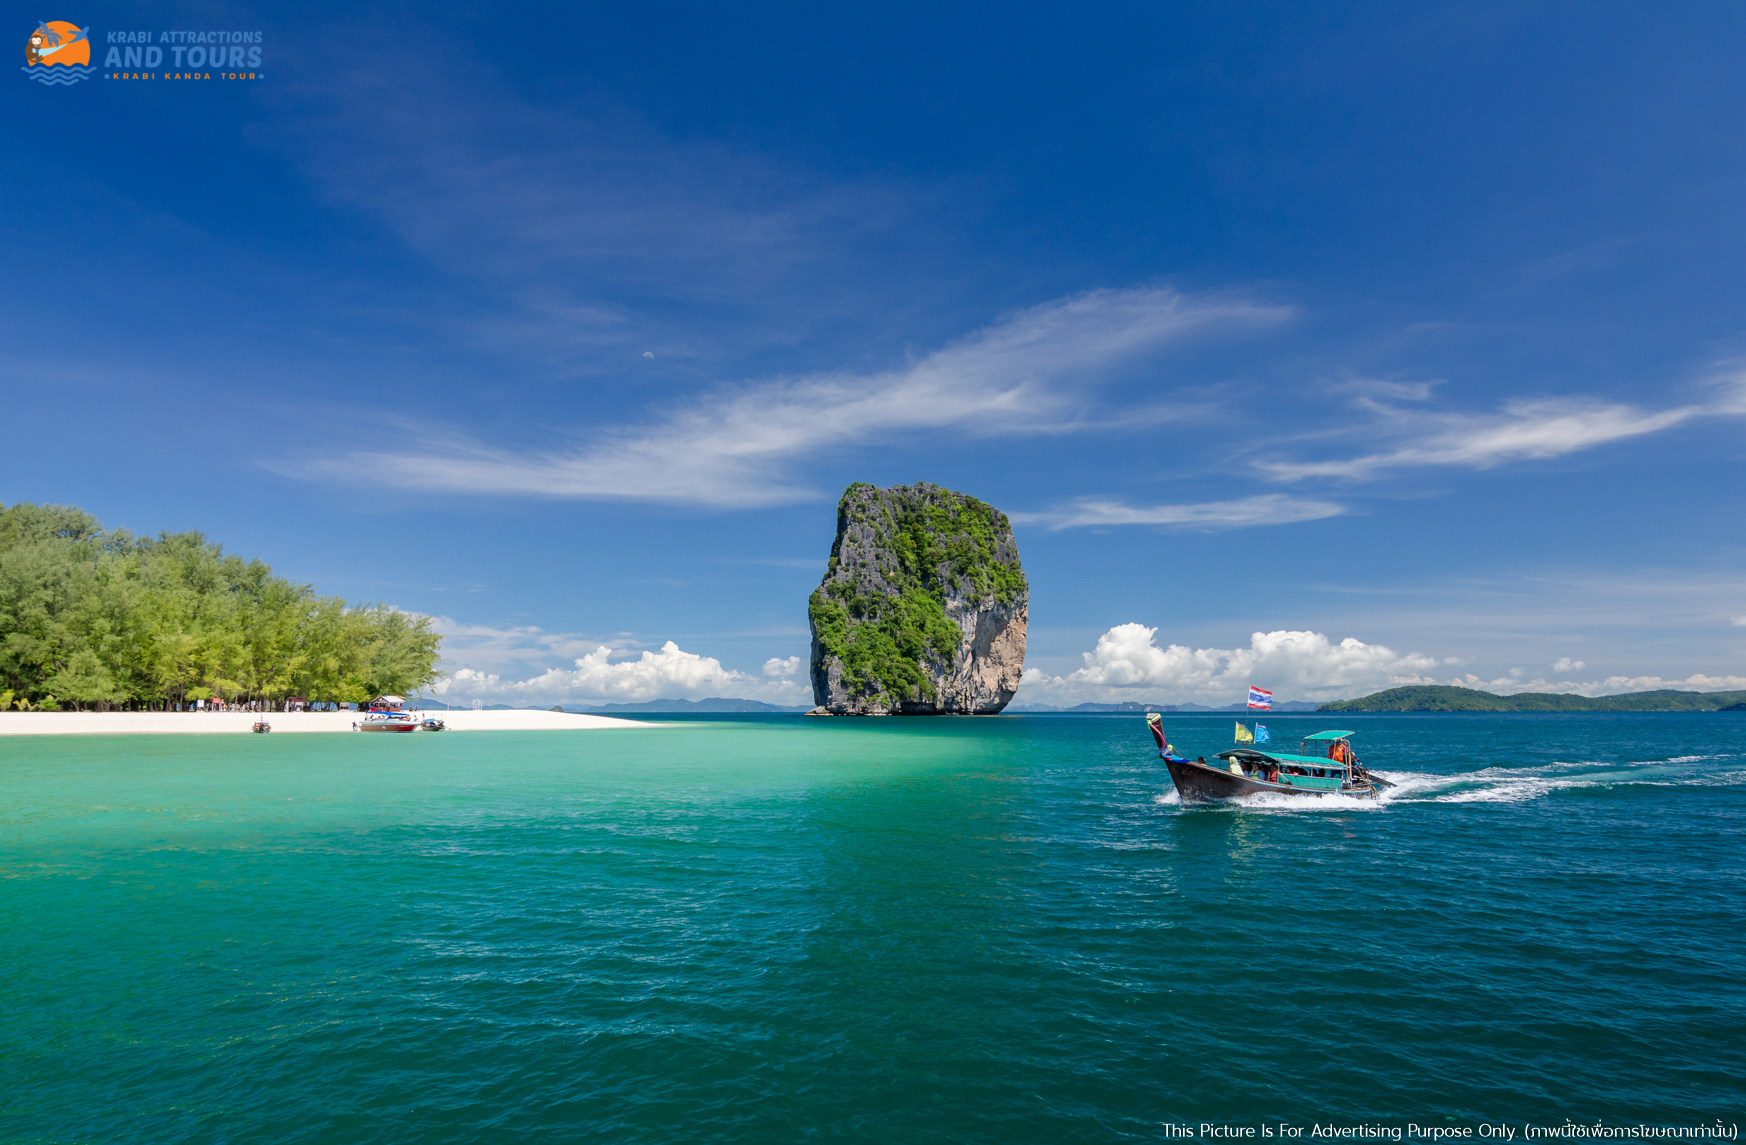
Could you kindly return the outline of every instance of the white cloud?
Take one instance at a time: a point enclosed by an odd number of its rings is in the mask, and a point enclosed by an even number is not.
[[[1732,617],[1731,625],[1737,627],[1746,627],[1746,615]]]
[[[1014,522],[1039,524],[1053,530],[1081,527],[1135,525],[1172,525],[1213,529],[1294,523],[1325,518],[1346,513],[1346,507],[1336,503],[1298,498],[1282,494],[1267,494],[1237,500],[1173,505],[1131,506],[1116,500],[1081,499],[1066,509],[1045,512],[1008,514]]]
[[[779,679],[789,679],[797,675],[801,669],[802,658],[798,654],[785,658],[769,658],[763,666],[763,676]]]
[[[1715,676],[1699,673],[1680,679],[1669,679],[1654,675],[1623,676],[1613,675],[1601,680],[1583,682],[1568,680],[1522,679],[1520,673],[1488,681],[1470,673],[1462,677],[1441,681],[1426,679],[1421,683],[1444,683],[1511,695],[1523,692],[1572,693],[1590,697],[1654,690],[1674,690],[1703,692],[1746,690],[1746,676]],[[1578,671],[1584,666],[1579,660],[1569,666]],[[1558,665],[1566,662],[1561,661],[1553,666],[1555,671],[1563,671]]]
[[[1581,398],[1509,402],[1500,414],[1404,414],[1378,405],[1371,407],[1393,416],[1393,433],[1408,437],[1408,443],[1387,451],[1319,462],[1261,461],[1256,467],[1279,479],[1289,481],[1318,477],[1369,479],[1389,470],[1411,467],[1456,466],[1483,469],[1519,460],[1552,458],[1610,443],[1662,431],[1708,413],[1728,412],[1721,406],[1688,406],[1662,411],[1650,411],[1624,404],[1602,404]],[[1389,432],[1386,423],[1377,432]]]
[[[760,676],[725,668],[718,659],[684,651],[670,640],[658,651],[643,650],[637,658],[613,661],[614,650],[605,644],[574,660],[573,669],[551,668],[526,680],[505,680],[501,675],[465,667],[457,669],[430,690],[439,697],[476,698],[539,703],[606,701],[635,702],[656,699],[697,699],[713,696],[756,699],[785,704],[806,703],[811,690],[794,679],[801,658],[771,659]]]
[[[463,667],[502,674],[542,667],[555,661],[566,661],[591,651],[606,639],[612,639],[621,646],[625,643],[625,634],[586,634],[549,631],[534,625],[495,626],[475,623],[460,623],[447,616],[433,616],[433,629],[443,636],[443,670],[453,672]]]
[[[946,430],[990,436],[1069,432],[1077,428],[1087,382],[1121,362],[1187,335],[1219,326],[1261,326],[1284,321],[1291,310],[1223,297],[1192,298],[1167,289],[1099,290],[1026,310],[902,368],[866,376],[838,372],[722,389],[643,426],[623,427],[578,451],[536,453],[492,447],[457,436],[414,451],[362,453],[305,465],[278,464],[280,472],[443,492],[538,495],[564,498],[680,500],[729,507],[770,505],[815,497],[817,493],[794,483],[787,466],[822,451],[882,440],[894,435]]]
[[[1130,622],[1112,627],[1098,639],[1095,649],[1082,655],[1085,666],[1063,677],[1052,677],[1034,668],[1025,672],[1021,703],[1126,699],[1142,689],[1147,699],[1223,704],[1240,700],[1250,682],[1271,689],[1283,700],[1344,698],[1418,680],[1418,674],[1436,667],[1436,659],[1415,653],[1403,654],[1349,637],[1336,644],[1320,633],[1305,631],[1254,632],[1249,647],[1192,649],[1174,644],[1161,648],[1155,644],[1156,629]]]
[[[685,652],[670,640],[658,651],[640,650],[626,633],[604,639],[598,635],[552,632],[530,625],[500,627],[459,623],[448,617],[433,617],[433,626],[444,638],[441,668],[448,676],[430,689],[432,694],[455,700],[478,698],[496,701],[553,703],[725,696],[788,704],[810,701],[810,683],[804,679],[807,664],[801,655],[768,659],[757,674],[724,668],[718,659]],[[570,663],[574,667],[552,668],[553,662]]]
[[[1329,460],[1304,462],[1273,460],[1256,462],[1258,468],[1277,479],[1288,481],[1319,477],[1365,480],[1399,468],[1449,466],[1485,469],[1515,461],[1553,458],[1640,436],[1655,434],[1696,419],[1746,415],[1746,372],[1739,362],[1722,362],[1712,376],[1698,385],[1710,395],[1699,403],[1659,411],[1578,397],[1510,400],[1497,413],[1475,414],[1404,409],[1394,403],[1426,401],[1440,382],[1403,384],[1361,379],[1332,385],[1355,393],[1354,405],[1376,416],[1365,436],[1400,442],[1392,448]]]
[[[1017,703],[1071,704],[1089,701],[1107,702],[1131,699],[1150,702],[1222,705],[1241,701],[1250,682],[1274,691],[1278,700],[1325,700],[1356,697],[1398,686],[1448,684],[1508,695],[1523,692],[1568,692],[1590,697],[1648,690],[1722,691],[1746,690],[1746,676],[1694,674],[1678,680],[1652,675],[1614,675],[1590,681],[1527,679],[1528,671],[1517,667],[1490,681],[1472,673],[1442,680],[1431,674],[1438,667],[1459,664],[1461,660],[1414,653],[1399,654],[1385,646],[1347,638],[1336,644],[1318,632],[1285,630],[1252,633],[1249,647],[1192,649],[1182,645],[1157,646],[1156,629],[1129,622],[1113,627],[1098,638],[1095,649],[1082,654],[1083,667],[1062,676],[1052,676],[1036,667],[1026,669]],[[1552,664],[1556,673],[1582,671],[1585,662],[1565,657]]]
[[[1746,367],[1739,361],[1720,362],[1710,384],[1717,394],[1710,407],[1718,414],[1746,415]]]
[[[752,151],[665,135],[628,108],[596,103],[586,115],[549,99],[528,100],[497,76],[466,66],[472,52],[465,36],[359,12],[348,25],[348,35],[322,50],[322,74],[345,76],[341,98],[331,84],[287,82],[298,113],[277,116],[262,138],[277,139],[336,204],[369,212],[437,270],[485,286],[491,295],[483,308],[468,305],[476,290],[422,291],[412,321],[513,354],[547,359],[567,371],[596,371],[605,360],[645,362],[657,344],[661,360],[684,359],[701,344],[792,342],[794,327],[861,297],[857,277],[842,268],[862,247],[880,244],[920,206],[906,186],[866,180],[835,184]],[[365,45],[388,34],[408,49],[392,76],[372,65]],[[375,315],[395,305],[391,297],[370,299]]]
[[[1445,384],[1446,378],[1415,382],[1405,382],[1352,376],[1326,384],[1329,390],[1354,394],[1358,405],[1364,408],[1377,409],[1385,402],[1400,401],[1422,402],[1430,399],[1436,386]]]

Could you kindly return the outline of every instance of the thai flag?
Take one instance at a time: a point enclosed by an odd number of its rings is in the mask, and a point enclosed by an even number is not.
[[[1247,706],[1252,709],[1266,709],[1270,711],[1273,693],[1266,690],[1250,685]]]

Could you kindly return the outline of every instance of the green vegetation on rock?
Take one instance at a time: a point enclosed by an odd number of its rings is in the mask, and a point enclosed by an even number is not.
[[[1714,711],[1746,700],[1746,692],[1720,692],[1706,693],[1672,690],[1660,690],[1599,697],[1587,697],[1566,693],[1520,693],[1509,697],[1457,686],[1425,685],[1390,689],[1366,697],[1323,704],[1316,710],[1324,712],[1457,712],[1480,711],[1517,712],[1632,712]]]
[[[1014,606],[1023,602],[1028,590],[1006,515],[976,498],[924,483],[883,490],[864,482],[849,485],[839,502],[838,529],[824,581],[808,600],[815,646],[815,663],[841,662],[843,687],[850,699],[892,708],[905,703],[931,703],[937,699],[936,679],[958,660],[965,635],[948,613],[948,605]]]
[[[937,692],[922,663],[929,658],[949,667],[955,656],[960,631],[949,620],[940,601],[919,585],[905,586],[897,597],[875,597],[861,592],[858,585],[852,582],[816,589],[809,601],[809,613],[818,641],[827,652],[843,661],[845,684],[850,695],[858,699],[895,697],[932,700]]]
[[[436,679],[440,640],[427,619],[382,606],[354,606],[275,576],[264,562],[229,556],[196,531],[141,539],[124,530],[106,532],[93,517],[75,508],[20,503],[0,508],[0,703],[22,709],[157,707],[201,699],[274,700],[296,695],[306,699],[361,702],[383,693],[408,693]]]

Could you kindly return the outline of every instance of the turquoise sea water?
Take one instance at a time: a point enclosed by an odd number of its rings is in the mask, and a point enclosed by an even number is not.
[[[741,718],[608,732],[0,739],[0,1135],[7,1141],[445,1142],[1158,1141],[1165,1123],[1736,1122],[1746,1101],[1745,715],[1682,715],[1343,716],[1368,764],[1401,783],[1386,802],[1308,801],[1244,809],[1180,807],[1139,718],[1030,716],[870,721]],[[1173,741],[1196,755],[1229,746],[1230,718],[1183,716],[1168,723]],[[1327,717],[1273,717],[1275,744],[1328,725]]]

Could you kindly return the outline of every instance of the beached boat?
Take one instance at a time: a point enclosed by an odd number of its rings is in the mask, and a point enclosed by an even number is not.
[[[263,718],[254,722],[251,729],[255,733],[269,733],[272,729],[270,723]]]
[[[1326,731],[1302,738],[1299,753],[1263,751],[1247,745],[1214,754],[1221,763],[1210,763],[1203,757],[1191,760],[1177,753],[1166,737],[1159,713],[1147,713],[1147,723],[1183,802],[1222,800],[1265,794],[1311,797],[1334,795],[1369,798],[1391,784],[1369,773],[1350,750],[1351,731]]]
[[[421,728],[426,731],[442,731],[446,730],[446,724],[443,720],[432,717],[427,717],[422,721]]]

